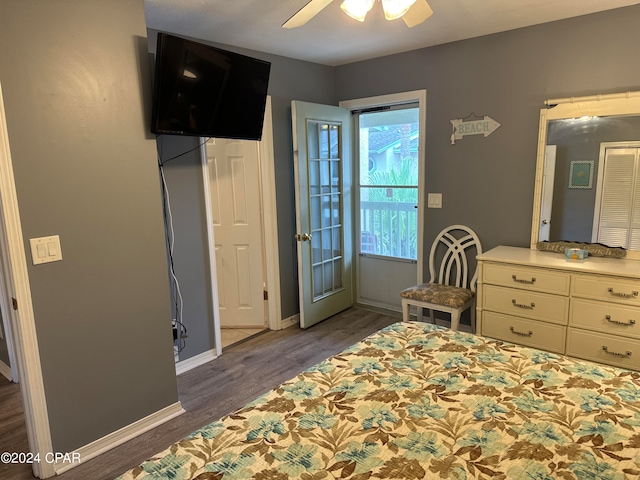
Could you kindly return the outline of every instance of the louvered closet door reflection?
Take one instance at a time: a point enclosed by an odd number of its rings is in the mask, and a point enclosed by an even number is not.
[[[212,139],[207,142],[208,171],[211,191],[220,314],[221,327],[261,327],[265,326],[263,291],[263,270],[260,185],[258,162],[258,142],[240,140]]]
[[[608,149],[606,155],[602,183],[602,192],[600,204],[600,214],[597,241],[610,246],[621,247],[636,250],[640,249],[640,177],[639,158],[640,148],[620,148],[618,149]]]

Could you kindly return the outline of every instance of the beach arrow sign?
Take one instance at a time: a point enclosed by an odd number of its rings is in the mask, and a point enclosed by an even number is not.
[[[455,144],[455,140],[459,140],[468,135],[482,135],[486,137],[493,133],[493,132],[502,125],[488,116],[484,116],[482,119],[470,121],[464,121],[461,119],[450,120],[453,126],[453,132],[451,136],[451,144]]]

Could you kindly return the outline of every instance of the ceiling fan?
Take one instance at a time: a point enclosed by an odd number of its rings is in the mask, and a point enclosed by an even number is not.
[[[415,26],[423,22],[432,15],[433,12],[426,0],[381,0],[382,6],[387,20],[392,20],[398,18],[402,18],[406,25],[410,28]],[[282,25],[283,28],[296,28],[304,25],[334,0],[311,0]],[[344,0],[340,6],[348,15],[357,20],[363,22],[367,13],[371,10],[376,0]]]

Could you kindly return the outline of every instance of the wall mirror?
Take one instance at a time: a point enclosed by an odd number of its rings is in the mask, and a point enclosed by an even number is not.
[[[628,250],[627,258],[640,259],[640,91],[626,93],[552,99],[545,101],[546,108],[541,109],[540,117],[531,240],[531,248],[535,249],[538,241],[553,241],[598,242],[614,247],[622,246]]]

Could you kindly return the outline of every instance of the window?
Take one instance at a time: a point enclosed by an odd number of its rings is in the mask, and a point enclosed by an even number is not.
[[[371,112],[362,112],[358,114],[357,126],[359,155],[360,160],[358,180],[359,216],[359,253],[412,260],[417,260],[417,233],[419,112],[418,105],[402,105]]]

